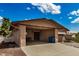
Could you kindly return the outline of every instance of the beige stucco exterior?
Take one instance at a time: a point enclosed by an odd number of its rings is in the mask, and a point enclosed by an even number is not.
[[[17,34],[19,38],[18,37],[17,42],[18,40],[17,44],[22,47],[27,45],[25,44],[27,43],[26,40],[27,40],[26,37],[31,37],[31,40],[34,40],[34,32],[40,32],[40,41],[44,41],[48,42],[48,37],[50,36],[54,36],[55,38],[55,42],[58,42],[59,36],[58,37],[58,32],[65,32],[65,34],[68,30],[63,27],[60,25],[52,21],[47,20],[43,19],[39,20],[38,19],[36,20],[25,21],[19,22],[15,22],[20,24],[19,25],[18,28],[20,29],[18,31],[20,32]],[[15,40],[15,41],[16,41],[16,40]]]
[[[22,46],[26,46],[26,26],[20,25],[19,28],[20,32],[19,37],[20,44],[18,45]]]

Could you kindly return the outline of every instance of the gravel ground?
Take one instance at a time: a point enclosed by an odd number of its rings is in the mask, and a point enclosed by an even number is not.
[[[67,43],[62,43],[69,46],[73,46],[74,47],[79,48],[79,43],[74,42],[71,42]]]
[[[25,56],[24,52],[18,47],[19,48],[15,47],[17,48],[6,48],[0,49],[0,56]]]

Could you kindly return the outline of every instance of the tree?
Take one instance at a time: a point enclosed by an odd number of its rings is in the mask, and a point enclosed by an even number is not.
[[[2,26],[0,28],[0,35],[4,35],[2,36],[7,37],[11,32],[10,28],[12,24],[11,23],[9,19],[7,18],[3,18]]]

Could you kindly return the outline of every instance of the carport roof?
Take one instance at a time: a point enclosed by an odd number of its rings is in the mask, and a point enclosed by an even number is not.
[[[25,25],[24,24],[20,24],[20,22],[30,21],[41,20],[46,20],[54,22],[62,27],[68,31],[69,31],[69,29],[60,24],[55,21],[51,19],[43,18],[37,18],[35,19],[26,20],[20,21],[15,21],[12,23],[17,23],[21,25]],[[32,25],[27,25],[30,26]]]

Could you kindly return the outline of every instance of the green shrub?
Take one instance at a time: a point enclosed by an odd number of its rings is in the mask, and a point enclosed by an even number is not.
[[[73,40],[78,43],[79,43],[79,31],[75,36],[75,38]]]

